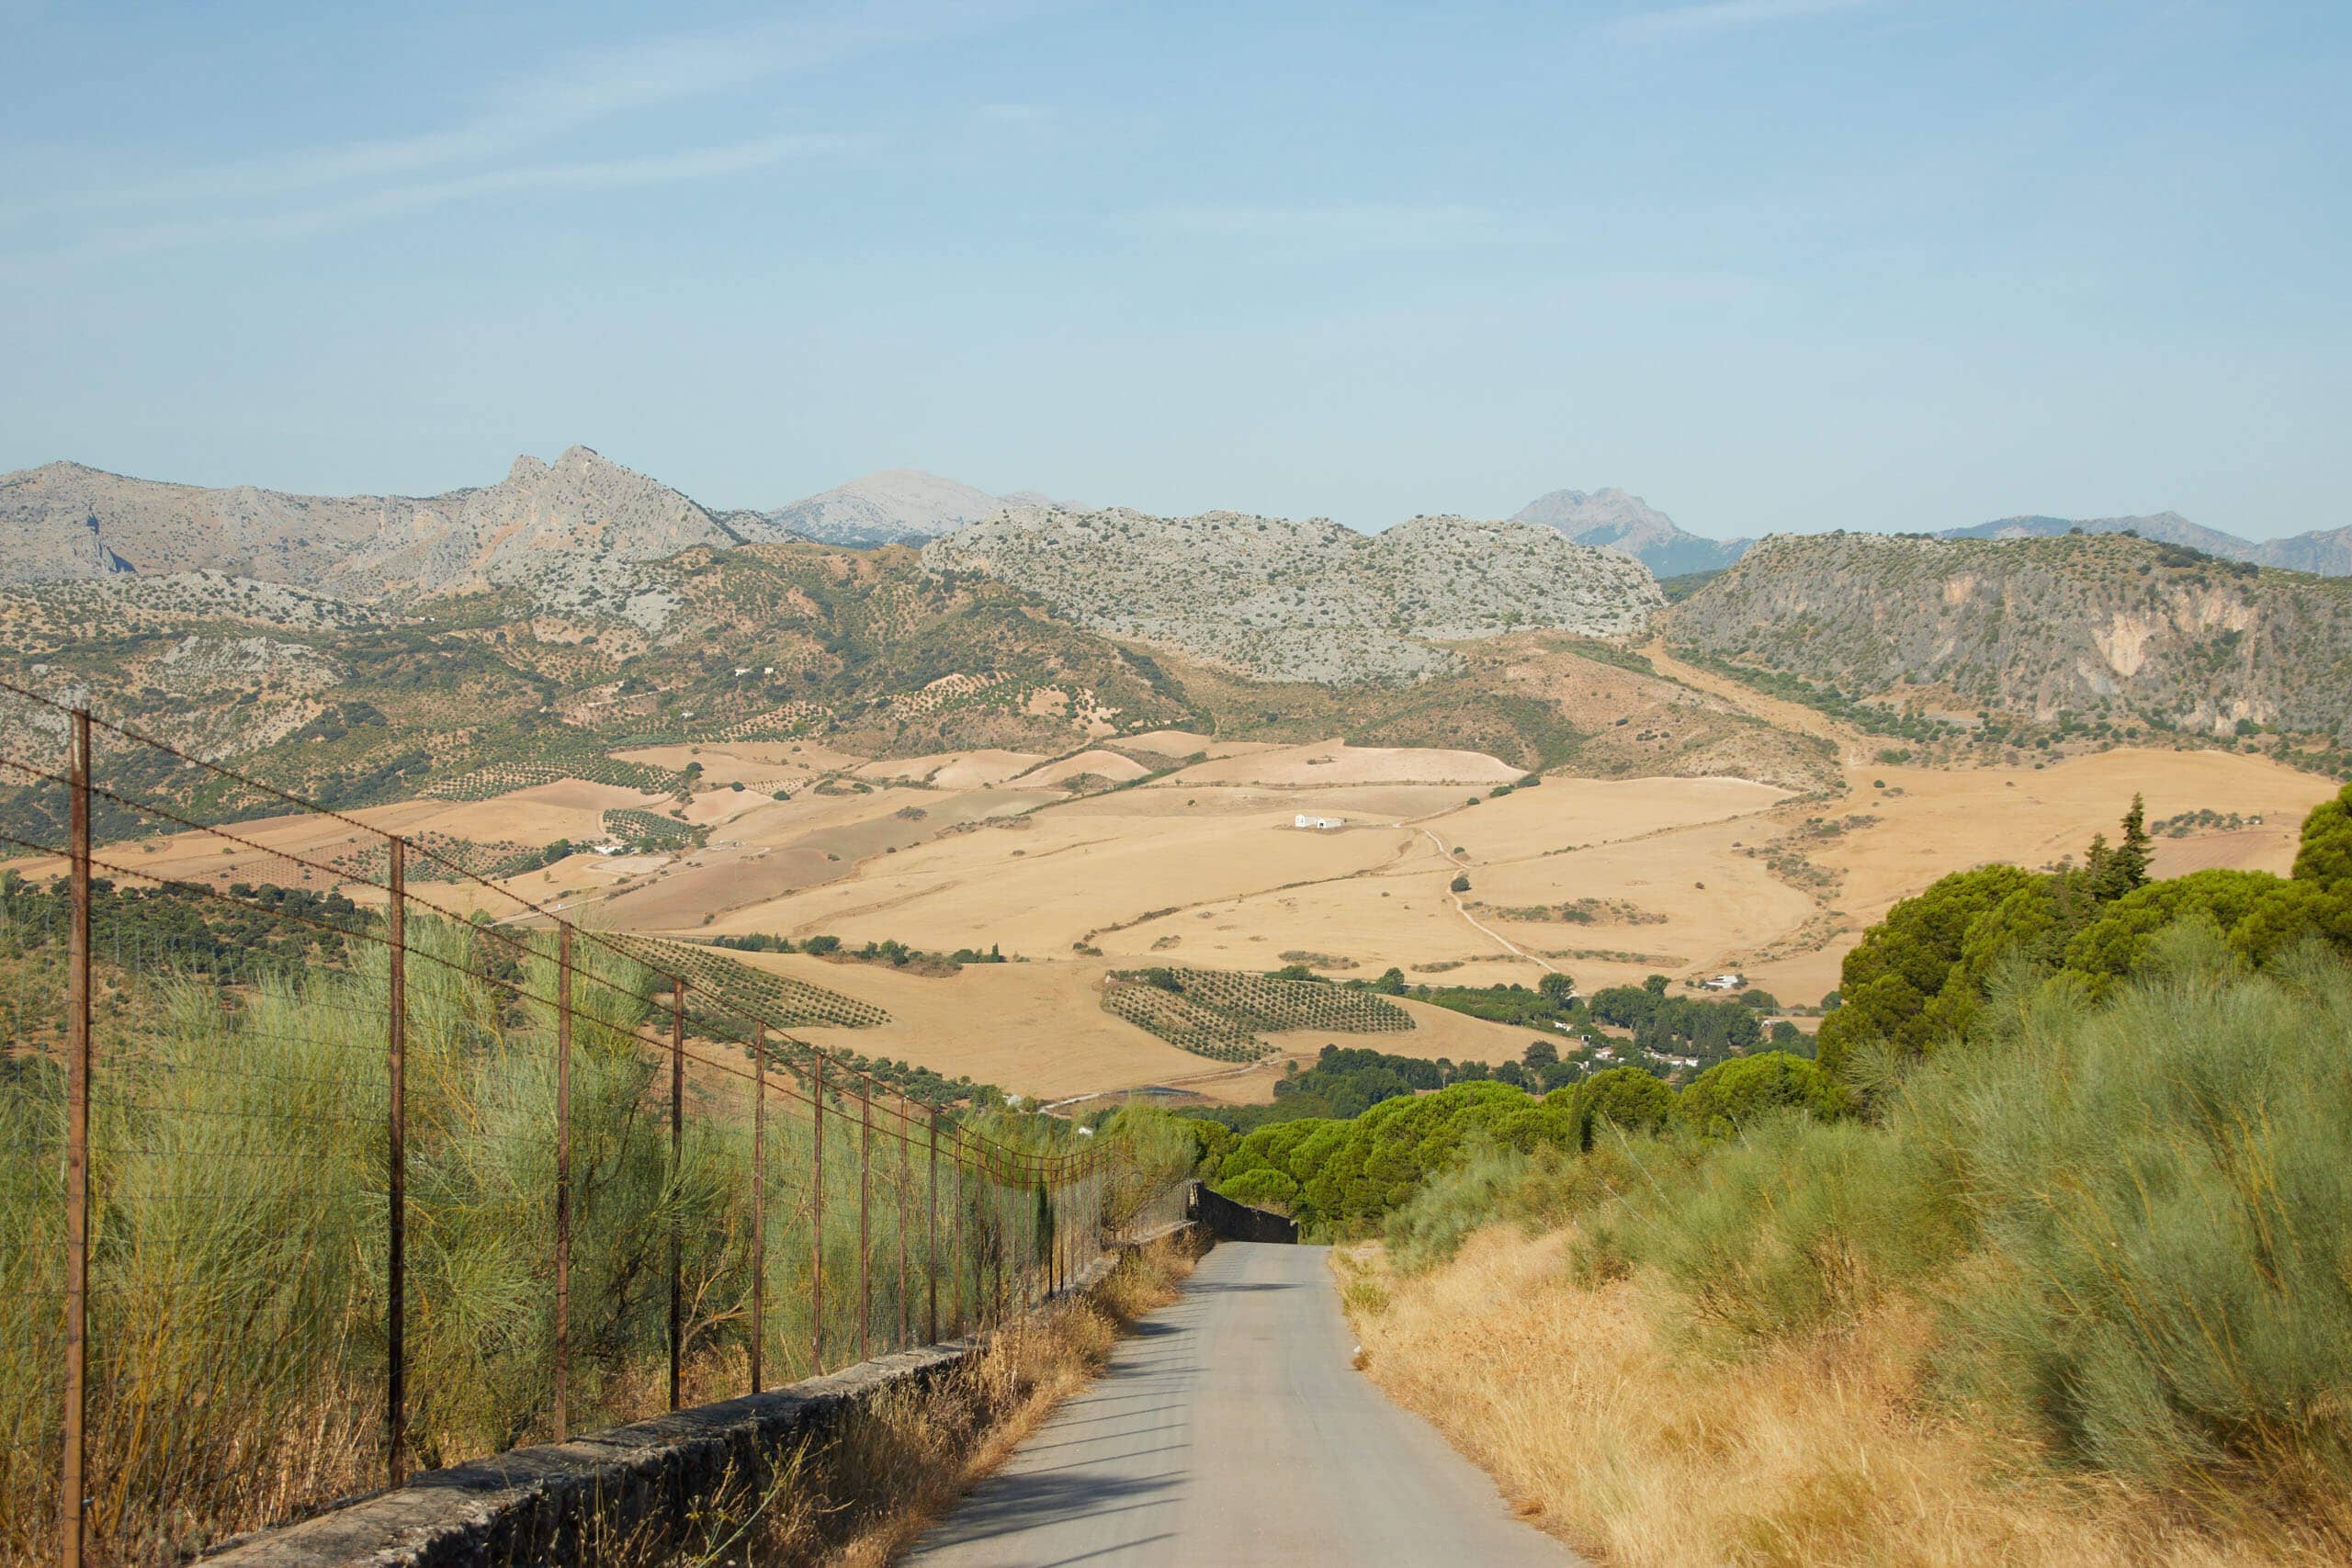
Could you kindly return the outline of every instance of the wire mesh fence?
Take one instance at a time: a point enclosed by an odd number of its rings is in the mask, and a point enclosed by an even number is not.
[[[0,1562],[160,1563],[437,1466],[777,1384],[994,1324],[1045,1297],[1142,1209],[1135,1180],[1069,1132],[916,1103],[794,1036],[741,992],[655,964],[669,946],[589,929],[360,818],[324,811],[58,700],[0,686]]]

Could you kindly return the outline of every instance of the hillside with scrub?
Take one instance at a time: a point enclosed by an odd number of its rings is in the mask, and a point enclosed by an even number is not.
[[[1959,756],[1999,755],[2090,739],[2255,746],[2334,772],[2352,766],[2352,581],[2280,570],[2124,534],[1985,539],[1838,533],[1769,538],[1668,613],[1663,635],[1702,660],[1771,692],[1830,710],[1872,732],[1917,741]]]
[[[2055,871],[1993,866],[1948,877],[1894,908],[1846,959],[1843,1000],[1822,1023],[1818,1061],[1777,1049],[1736,1055],[1679,1085],[1621,1066],[1539,1095],[1515,1084],[1463,1081],[1255,1127],[1190,1122],[1202,1171],[1228,1197],[1287,1211],[1342,1247],[1337,1265],[1370,1373],[1493,1472],[1519,1509],[1611,1562],[1996,1561],[2025,1563],[2322,1563],[2352,1552],[2352,1282],[2344,1270],[2352,1200],[2352,787],[2310,813],[2291,874],[2211,873],[2152,879],[2142,810]],[[1370,1066],[1333,1060],[1334,1083]]]

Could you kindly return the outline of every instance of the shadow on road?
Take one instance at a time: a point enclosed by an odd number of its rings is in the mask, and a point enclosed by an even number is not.
[[[1182,1472],[1150,1478],[1115,1478],[1096,1472],[1024,1472],[1001,1476],[974,1493],[955,1514],[925,1539],[928,1550],[987,1541],[1082,1517],[1096,1520],[1155,1506],[1182,1483]]]

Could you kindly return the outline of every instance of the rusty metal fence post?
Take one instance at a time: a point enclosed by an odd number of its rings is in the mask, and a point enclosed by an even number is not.
[[[899,1255],[898,1326],[893,1349],[905,1348],[909,1342],[910,1316],[910,1263],[908,1233],[910,1199],[909,1181],[911,1160],[910,1121],[905,1096],[898,1093],[899,1131],[897,1142],[897,1211]]]
[[[87,1371],[87,1314],[90,1164],[88,1145],[92,1057],[91,1025],[91,716],[85,708],[73,713],[70,772],[69,908],[69,995],[67,1043],[65,1376],[60,1506],[60,1554],[65,1568],[81,1568],[85,1552]]]
[[[950,1284],[955,1337],[961,1337],[965,1331],[963,1262],[965,1191],[957,1128],[951,1122],[949,1153],[951,1190],[948,1213],[948,1234],[944,1269]]]
[[[927,1342],[936,1344],[940,1339],[938,1301],[938,1111],[934,1106],[929,1112],[929,1159],[927,1245],[925,1249],[928,1280]]]
[[[858,1360],[870,1359],[871,1291],[870,1205],[872,1116],[871,1077],[865,1077],[861,1101],[861,1130],[858,1199],[859,1299]]]
[[[682,1372],[684,1320],[683,1229],[680,1207],[683,1180],[683,1109],[686,981],[683,976],[673,976],[671,1111],[671,1153],[669,1206],[669,1250],[668,1376],[669,1407],[673,1412],[682,1408]]]
[[[763,1353],[764,1331],[764,1198],[765,1178],[764,1153],[766,1027],[764,1021],[755,1021],[753,1032],[753,1132],[752,1138],[751,1327],[749,1363],[750,1392],[755,1395],[763,1391]]]
[[[571,1070],[573,930],[568,921],[558,928],[555,1195],[555,1301],[553,1391],[553,1435],[558,1443],[568,1439],[569,1322],[571,1229],[571,1168],[572,1134],[571,1109]]]
[[[812,1107],[811,1235],[810,1317],[812,1375],[821,1375],[823,1369],[823,1182],[824,1057],[821,1053],[814,1053]]]
[[[406,842],[397,835],[389,838],[388,918],[388,1072],[387,1468],[390,1485],[401,1485],[407,1474],[405,1419],[405,1193],[406,1180],[405,1121],[405,1055],[406,1034],[405,982]]]

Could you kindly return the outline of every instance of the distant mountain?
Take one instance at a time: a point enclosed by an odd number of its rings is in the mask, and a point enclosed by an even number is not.
[[[1557,628],[1602,637],[1637,633],[1664,601],[1649,571],[1618,553],[1579,546],[1530,524],[1420,517],[1368,536],[1325,520],[1301,522],[1221,512],[1185,518],[1159,518],[1125,510],[1088,512],[1012,510],[944,536],[924,547],[922,561],[933,572],[981,573],[1027,591],[1087,628],[1178,647],[1261,680],[1336,683],[1410,680],[1457,667],[1457,656],[1437,644],[1490,637],[1512,629]]]
[[[1591,493],[1564,489],[1542,495],[1517,513],[1512,520],[1555,528],[1578,544],[1614,548],[1637,557],[1659,578],[1722,569],[1737,560],[1752,542],[1745,539],[1720,541],[1690,534],[1640,498],[1621,489],[1608,488]]]
[[[2327,531],[2313,531],[2256,545],[2256,558],[2261,564],[2331,576],[2352,576],[2352,525]]]
[[[1662,625],[1671,641],[1708,655],[1792,675],[1849,699],[1922,708],[1972,723],[1980,711],[2041,724],[2140,725],[2230,738],[2242,721],[2352,745],[2352,581],[2264,572],[2250,565],[2188,558],[2159,542],[2086,529],[2085,536],[1939,539],[1856,533],[1772,536],[1667,615]]]
[[[2188,547],[2231,558],[2248,559],[2256,547],[2248,540],[2192,523],[2172,511],[2154,514],[2087,519],[2073,519],[2043,515],[2013,516],[1969,526],[1939,531],[1934,536],[1948,539],[1999,539],[2064,536],[2076,530],[2088,534],[2133,532],[2143,537]]]
[[[761,515],[771,527],[819,542],[862,547],[900,542],[920,543],[1014,505],[1058,509],[1059,503],[1031,491],[998,497],[955,480],[903,468],[874,473]]]
[[[148,576],[205,571],[319,589],[359,599],[488,587],[601,564],[663,558],[695,545],[732,546],[745,537],[682,494],[582,446],[573,446],[551,466],[529,456],[516,457],[504,481],[429,497],[300,495],[246,486],[209,489],[125,477],[64,461],[0,477],[0,581],[56,581],[131,572]]]
[[[1934,536],[1946,539],[2004,539],[2064,536],[2078,529],[2086,534],[2134,533],[2143,537],[2190,547],[2220,557],[2324,575],[2352,575],[2352,526],[2306,533],[2281,539],[2258,542],[2194,524],[2173,511],[2154,514],[2077,520],[2041,515],[2009,517],[1966,527],[1940,531]]]

